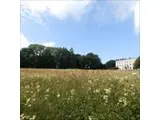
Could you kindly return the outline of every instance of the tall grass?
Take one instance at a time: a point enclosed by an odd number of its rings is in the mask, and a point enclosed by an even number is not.
[[[140,84],[139,73],[135,71],[117,71],[95,70],[47,70],[25,69],[21,69],[21,96],[20,94],[21,101],[20,105],[21,109],[20,116],[21,114],[21,120],[140,120]]]

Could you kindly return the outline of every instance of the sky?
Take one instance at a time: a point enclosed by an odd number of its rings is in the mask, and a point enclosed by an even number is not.
[[[21,39],[21,44],[20,48],[28,47],[30,43],[31,44],[41,44],[47,46],[58,47],[73,48],[75,53],[84,55],[91,52],[98,54],[101,59],[102,63],[112,59],[116,59],[132,57],[138,57],[140,53],[140,42],[139,35],[140,37],[139,28],[139,1],[133,1],[129,0],[125,1],[111,0],[96,1],[90,0],[72,1],[67,0],[67,1],[37,0],[31,1],[33,0],[21,0],[21,29],[20,33]]]

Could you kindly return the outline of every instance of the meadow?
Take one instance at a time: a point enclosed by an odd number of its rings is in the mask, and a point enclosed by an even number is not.
[[[23,120],[140,120],[140,82],[139,71],[130,71],[108,70],[85,70],[59,69],[21,69],[20,82],[20,119]]]

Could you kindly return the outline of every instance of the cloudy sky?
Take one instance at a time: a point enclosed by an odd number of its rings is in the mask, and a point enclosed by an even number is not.
[[[89,52],[93,52],[99,55],[103,63],[110,59],[114,59],[128,57],[135,57],[139,56],[139,1],[135,1],[129,0],[125,1],[119,0],[94,1],[90,0],[72,1],[66,0],[68,1],[44,0],[26,0],[28,1],[23,0],[21,3],[21,48],[26,47],[30,44],[34,43],[41,44],[47,46],[64,47],[69,48],[73,47],[75,53],[83,54],[87,54]]]

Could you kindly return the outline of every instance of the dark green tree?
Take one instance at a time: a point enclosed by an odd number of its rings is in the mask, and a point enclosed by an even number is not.
[[[107,69],[114,69],[115,67],[115,60],[108,60],[110,61],[106,62],[105,67]]]
[[[101,64],[101,60],[98,55],[97,55],[93,53],[88,53],[83,59],[83,63],[84,61],[83,65],[85,68],[90,69],[98,69],[99,68]]]
[[[140,55],[136,60],[134,64],[134,69],[140,69]]]
[[[65,48],[51,47],[46,47],[42,45],[36,44],[30,44],[28,48],[24,48],[20,50],[20,67],[23,68],[54,68],[61,69],[69,68],[90,69],[98,69],[103,68],[103,64],[102,64],[100,59],[99,56],[93,53],[89,53],[86,55],[75,54],[73,48],[72,48],[69,50]]]

